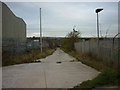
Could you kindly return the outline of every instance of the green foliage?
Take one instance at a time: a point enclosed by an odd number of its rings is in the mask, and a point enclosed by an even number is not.
[[[92,80],[90,80],[86,81],[75,87],[73,88],[93,88],[101,86],[108,85],[112,83],[112,84],[116,82],[119,76],[118,73],[110,69],[106,70],[100,74],[95,78]]]
[[[67,51],[71,51],[74,50],[74,43],[79,41],[80,35],[79,37],[80,33],[78,32],[70,32],[70,34],[69,32],[63,40],[62,40],[61,44],[63,48]]]
[[[53,39],[49,38],[46,38],[45,41],[49,44],[49,48],[53,49],[59,46],[59,40],[57,38]]]

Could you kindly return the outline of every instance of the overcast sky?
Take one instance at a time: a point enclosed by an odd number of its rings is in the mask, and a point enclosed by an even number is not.
[[[81,36],[84,37],[93,37],[97,36],[96,23],[96,16],[95,9],[98,8],[103,8],[104,10],[99,13],[100,25],[100,32],[102,36],[105,36],[105,34],[108,30],[108,36],[113,36],[118,33],[118,3],[116,2],[83,2],[85,3],[81,2],[46,2],[5,2],[8,6],[13,12],[16,16],[23,18],[27,25],[27,36],[30,37],[35,36],[39,36],[39,8],[42,8],[42,26],[43,36],[54,37],[62,37],[66,36],[67,33],[71,32],[75,24],[76,28],[77,31],[78,29],[81,33]]]

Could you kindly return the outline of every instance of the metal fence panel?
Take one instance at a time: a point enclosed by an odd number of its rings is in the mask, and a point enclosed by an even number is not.
[[[118,42],[119,44],[118,40],[115,40],[113,44],[112,38],[111,40],[101,40],[99,41],[99,46],[97,41],[90,40],[86,41],[83,41],[75,43],[75,47],[76,51],[86,54],[89,54],[93,56],[99,60],[102,60],[107,63],[110,64],[110,63],[117,64],[118,60],[118,55],[119,57],[118,53],[119,49]]]

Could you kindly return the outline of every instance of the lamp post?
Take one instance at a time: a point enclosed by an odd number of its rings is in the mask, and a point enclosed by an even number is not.
[[[100,9],[96,9],[95,11],[97,14],[97,30],[98,42],[99,44],[99,22],[98,13],[103,10],[102,8]]]
[[[41,19],[41,7],[40,10],[40,41],[39,39],[40,44],[41,54],[42,52],[42,32]]]

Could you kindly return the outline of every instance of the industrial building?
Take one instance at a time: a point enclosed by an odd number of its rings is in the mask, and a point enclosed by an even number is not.
[[[21,52],[21,51],[25,50],[26,44],[26,24],[23,19],[16,16],[15,15],[8,7],[5,3],[0,2],[0,13],[2,9],[2,47],[3,51]]]

